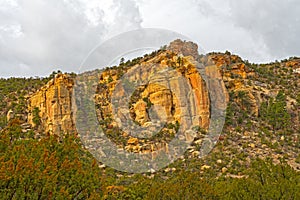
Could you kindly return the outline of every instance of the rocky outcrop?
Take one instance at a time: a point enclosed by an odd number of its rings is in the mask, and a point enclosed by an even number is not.
[[[131,109],[135,120],[141,124],[143,124],[150,120],[146,109],[152,105],[160,105],[163,109],[157,114],[161,116],[164,111],[168,122],[173,123],[176,121],[180,121],[180,116],[187,110],[191,110],[193,116],[198,116],[197,123],[202,127],[207,128],[209,124],[209,103],[208,92],[203,79],[196,69],[194,62],[193,57],[189,56],[185,57],[180,57],[176,54],[170,51],[168,51],[146,62],[142,63],[138,74],[134,73],[128,77],[129,79],[142,80],[149,80],[140,91],[134,94],[137,97],[133,97],[134,101],[132,102]],[[103,111],[100,113],[106,113],[112,109],[109,100],[115,88],[117,80],[117,76],[112,72],[104,72],[102,76],[100,83],[102,86],[106,85],[107,87],[102,88],[97,96],[97,99],[103,101],[98,103]],[[153,63],[158,63],[156,70],[170,69],[171,65],[173,70],[167,73],[172,73],[172,78],[168,79],[160,75],[154,75],[153,68]],[[190,108],[187,108],[188,105],[180,105],[179,99],[185,97],[191,95],[195,95],[195,101]],[[125,91],[119,90],[114,95],[122,97]],[[183,77],[187,81],[187,85],[182,84],[180,77]],[[108,76],[113,80],[108,84]],[[187,92],[192,90],[193,94]],[[181,59],[180,63],[178,63],[178,59]],[[171,89],[167,87],[169,85]]]
[[[15,117],[15,115],[13,111],[13,110],[10,109],[7,114],[7,122],[8,122]]]
[[[295,60],[291,60],[285,63],[285,66],[292,69],[295,74],[299,74],[300,76],[300,59],[293,59]]]
[[[28,110],[29,112],[28,117],[28,121],[32,126],[40,129],[46,133],[55,134],[59,135],[62,133],[70,133],[70,134],[75,132],[75,127],[72,118],[72,88],[74,83],[72,78],[68,75],[64,74],[57,74],[54,79],[49,82],[43,87],[34,94],[29,100],[28,105],[29,105]],[[34,118],[40,118],[40,126],[36,125]],[[38,114],[40,116],[34,116]]]
[[[187,56],[191,56],[195,59],[198,59],[199,55],[198,50],[198,45],[196,43],[183,41],[179,39],[177,39],[170,43],[170,44],[167,48],[167,50],[179,55]]]
[[[197,126],[207,130],[209,126],[210,108],[209,93],[205,82],[198,70],[196,60],[198,57],[198,48],[196,44],[189,42],[188,43],[176,40],[164,51],[147,60],[126,68],[121,72],[116,69],[111,69],[104,71],[101,75],[98,91],[96,95],[96,107],[99,108],[98,115],[100,121],[107,121],[112,120],[104,127],[117,127],[120,123],[130,118],[124,114],[122,110],[129,109],[131,119],[143,127],[153,127],[152,118],[149,111],[154,107],[156,114],[160,121],[164,121],[172,127],[178,122],[181,127],[188,128]],[[126,74],[127,79],[133,81],[138,81],[142,84],[135,88],[135,91],[131,94],[129,99],[124,98],[126,90],[118,85],[120,74]],[[152,146],[162,146],[157,144],[151,144],[148,149],[142,141],[137,144],[133,144],[132,141],[138,141],[128,137],[127,148],[135,151],[141,147],[146,149],[157,150]],[[118,97],[113,101],[124,107],[117,109],[117,113],[113,114],[113,104],[111,106],[112,96]],[[168,130],[165,128],[163,130],[170,134],[175,134],[173,130]],[[114,119],[110,119],[113,115]]]
[[[229,53],[225,54],[212,54],[208,56],[206,63],[206,71],[207,75],[213,77],[213,81],[221,79],[220,85],[216,85],[211,88],[218,88],[223,90],[227,90],[236,96],[235,101],[243,110],[247,111],[250,115],[258,116],[260,101],[260,90],[255,90],[253,86],[246,85],[246,81],[251,77],[256,76],[255,72],[248,69],[245,64],[239,56],[233,55]],[[230,97],[226,93],[226,101],[228,102]],[[223,99],[221,99],[217,97],[217,102]],[[221,106],[221,102],[216,104]],[[214,92],[218,94],[218,91]]]
[[[151,125],[151,117],[149,111],[152,106],[159,105],[156,108],[157,115],[162,120],[166,120],[166,124],[175,124],[178,122],[182,126],[189,127],[193,125],[197,125],[204,129],[208,129],[209,123],[211,102],[217,109],[226,109],[226,104],[229,100],[229,96],[226,90],[229,89],[237,92],[241,91],[247,94],[250,104],[251,112],[258,114],[258,107],[255,96],[251,92],[251,88],[245,86],[244,81],[248,76],[252,76],[251,72],[247,71],[245,65],[238,56],[227,54],[211,54],[202,61],[203,57],[199,56],[197,44],[190,42],[184,42],[180,40],[174,40],[165,50],[160,52],[149,58],[142,60],[137,64],[104,70],[101,74],[98,90],[95,96],[97,111],[98,118],[109,123],[105,125],[111,129],[118,126],[118,121],[122,121],[122,116],[112,116],[113,112],[113,106],[111,102],[113,94],[120,97],[124,96],[125,92],[122,88],[116,88],[119,81],[123,74],[127,74],[129,80],[144,80],[144,84],[138,88],[136,90],[129,99],[120,98],[121,104],[128,106],[131,119],[140,125],[147,127]],[[75,132],[74,123],[72,119],[72,94],[73,80],[68,75],[62,74],[58,74],[55,78],[42,88],[29,99],[29,110],[28,121],[32,126],[36,126],[33,119],[34,109],[38,108],[41,121],[41,126],[43,130],[52,134]],[[206,66],[204,72],[210,79],[206,83],[197,68],[198,61]],[[191,124],[185,124],[182,120],[182,116],[191,116]],[[230,70],[224,71],[222,67],[225,65],[230,66]],[[154,74],[158,71],[165,71],[164,74]],[[191,100],[188,102],[182,102],[183,98]],[[210,85],[210,94],[206,84]],[[117,121],[111,118],[116,117]],[[167,75],[172,78],[166,78]]]

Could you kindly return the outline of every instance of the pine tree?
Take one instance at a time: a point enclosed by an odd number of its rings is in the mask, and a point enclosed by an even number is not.
[[[271,99],[268,106],[267,112],[267,116],[269,123],[272,127],[274,133],[278,130],[282,130],[286,132],[287,130],[290,126],[290,121],[291,117],[287,110],[286,105],[286,97],[282,90],[277,95],[275,99]]]

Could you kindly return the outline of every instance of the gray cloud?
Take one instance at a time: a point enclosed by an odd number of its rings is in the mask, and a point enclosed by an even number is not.
[[[166,0],[162,4],[160,0],[154,0],[150,1],[145,1],[137,4],[140,6],[143,19],[142,25],[149,27],[162,27],[177,31],[189,36],[207,51],[222,51],[229,50],[253,62],[267,62],[295,55],[300,55],[300,40],[297,38],[300,33],[299,18],[300,2],[296,0],[281,1],[277,0],[265,0],[267,1],[251,0],[240,1],[234,0],[227,1],[219,0],[193,0],[189,1],[179,0]]]
[[[0,76],[23,76],[46,75],[57,69],[65,71],[76,71],[84,58],[97,44],[125,31],[133,30],[141,27],[150,28],[162,28],[176,31],[187,36],[197,43],[208,52],[229,50],[253,62],[266,62],[284,58],[295,55],[300,55],[300,41],[298,37],[300,33],[299,18],[300,2],[296,0],[281,1],[277,0],[268,0],[264,1],[254,0],[239,1],[235,0],[224,1],[220,0],[163,0],[153,0],[149,1],[143,0],[55,0],[48,1],[44,0],[36,1],[32,0],[0,0]]]
[[[37,1],[19,0],[13,4],[8,1],[1,7],[7,9],[0,9],[0,76],[46,75],[59,68],[65,71],[76,71],[83,59],[93,47],[111,34],[116,34],[125,30],[135,29],[140,27],[141,20],[139,16],[139,12],[133,1],[113,0],[110,4],[105,6],[109,9],[114,10],[114,13],[100,8],[108,1],[94,1],[93,8],[89,8],[86,1],[78,0],[74,1],[50,0],[52,1],[41,0]],[[108,18],[113,18],[113,23],[109,23],[104,20],[111,20]]]
[[[299,38],[300,32],[300,17],[299,13],[300,9],[300,2],[297,0],[289,0],[285,1],[275,0],[264,0],[266,1],[252,0],[240,1],[230,0],[231,13],[230,17],[235,25],[249,31],[252,37],[263,40],[273,57],[281,58],[293,55],[300,55],[300,42]]]
[[[176,31],[189,37],[207,52],[216,51],[224,51],[229,50],[240,55],[244,58],[255,62],[260,61],[267,61],[271,59],[265,44],[260,40],[253,38],[249,31],[243,28],[236,26],[232,21],[230,14],[230,5],[226,1],[216,0],[212,1],[204,0],[193,0],[189,1],[181,0],[165,0],[162,5],[160,0],[153,0],[151,1],[143,2],[137,1],[140,8],[143,21],[142,26],[149,27],[155,27],[164,28]]]

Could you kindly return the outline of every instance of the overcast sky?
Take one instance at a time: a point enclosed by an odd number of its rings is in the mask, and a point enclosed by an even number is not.
[[[200,46],[205,52],[229,50],[252,62],[266,62],[283,59],[292,56],[300,56],[300,42],[299,38],[300,32],[300,1],[296,0],[245,0],[241,1],[237,0],[134,0],[0,0],[0,77],[21,76],[43,76],[48,75],[53,71],[59,69],[63,71],[77,71],[81,63],[91,50],[98,44],[120,33],[141,28],[162,28],[178,32],[190,38]]]

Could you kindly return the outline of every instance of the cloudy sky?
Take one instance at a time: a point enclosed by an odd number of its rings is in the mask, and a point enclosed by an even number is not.
[[[287,0],[283,1],[275,0],[245,0],[241,1],[235,0],[143,0],[0,0],[0,77],[21,76],[43,76],[48,75],[53,71],[59,69],[63,71],[77,71],[81,63],[96,45],[124,32],[141,28],[158,28],[171,30],[189,37],[207,52],[228,50],[241,56],[251,62],[267,62],[282,59],[291,56],[300,56],[300,42],[299,38],[300,32],[300,0]]]

